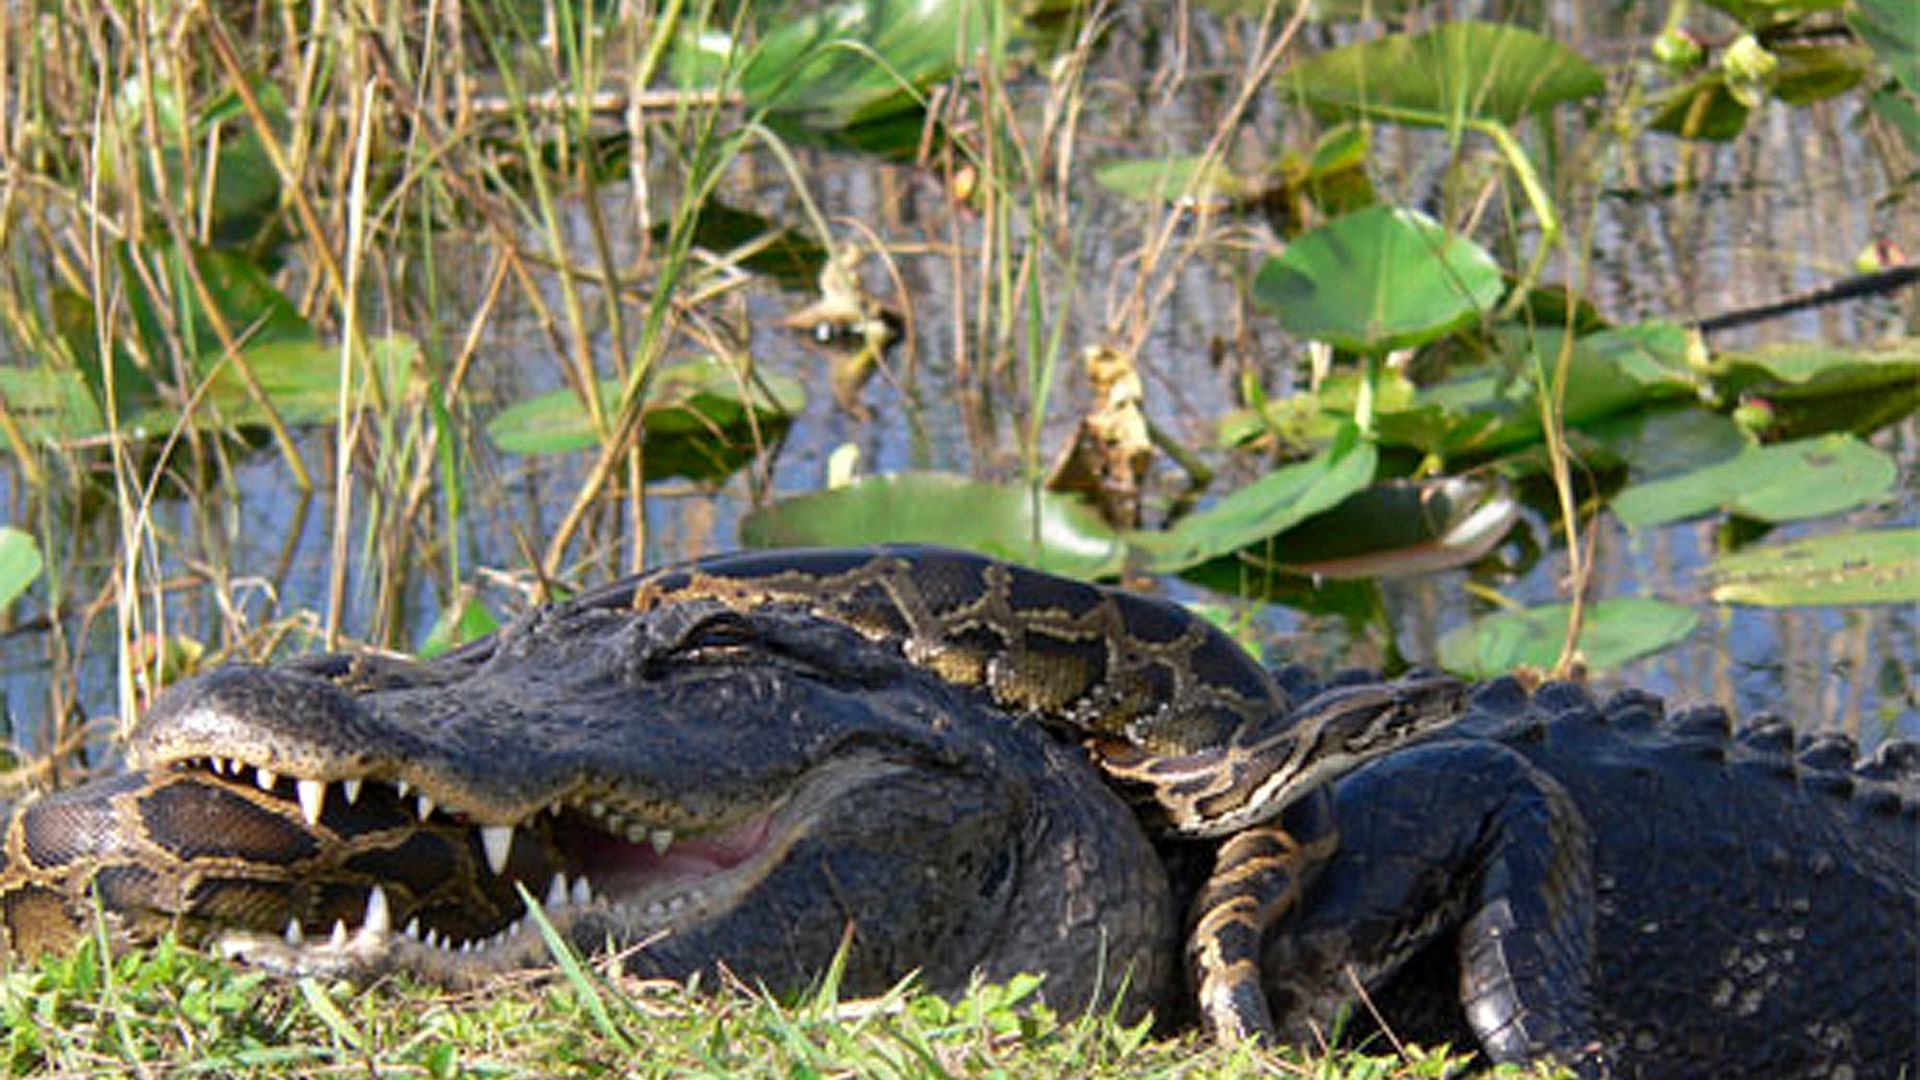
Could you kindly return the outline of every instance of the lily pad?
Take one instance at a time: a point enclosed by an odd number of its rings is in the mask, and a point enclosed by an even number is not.
[[[1722,399],[1746,399],[1764,407],[1770,418],[1765,430],[1773,439],[1794,438],[1838,430],[1864,434],[1905,418],[1920,408],[1920,339],[1906,338],[1886,347],[1868,350],[1846,348],[1817,342],[1789,342],[1717,354],[1708,372],[1717,393]]]
[[[786,376],[755,374],[746,377],[716,360],[706,359],[667,366],[655,374],[645,411],[645,472],[650,479],[679,475],[698,479],[723,477],[739,467],[757,450],[756,431],[762,440],[778,435],[805,406],[807,395],[798,381]],[[486,425],[487,435],[502,452],[517,454],[564,453],[600,445],[585,406],[572,391],[562,389],[522,401],[501,412]],[[616,380],[599,383],[602,406],[609,414],[617,410],[622,387]]]
[[[1848,0],[1706,0],[1708,5],[1721,10],[1751,29],[1761,29],[1797,20],[1814,13],[1845,7]]]
[[[193,389],[196,407],[190,421],[197,430],[212,430],[263,425],[266,411],[248,388],[238,365],[243,362],[262,394],[286,424],[326,423],[336,418],[341,398],[338,380],[338,347],[316,341],[282,340],[242,349],[237,361],[215,363],[205,385]],[[94,389],[80,371],[45,363],[25,368],[0,366],[0,395],[5,397],[11,415],[30,441],[46,444],[74,443],[105,436],[108,428]],[[387,400],[394,400],[410,386],[419,346],[412,339],[398,336],[370,342],[371,362],[355,371],[356,381],[347,398],[351,403],[366,400],[365,368],[371,368]],[[160,403],[156,395],[146,395],[123,405],[119,431],[136,439],[160,437],[178,428],[180,412]]]
[[[989,483],[947,473],[912,472],[863,478],[847,486],[788,498],[751,512],[740,521],[740,542],[752,547],[857,545],[884,542],[923,542],[955,546],[1081,578],[1109,577],[1122,569],[1124,549],[1117,534],[1090,507],[1070,498],[1021,486]]]
[[[1311,459],[1282,468],[1223,497],[1219,501],[1178,521],[1172,528],[1159,532],[1128,533],[1128,542],[1143,556],[1145,569],[1166,574],[1181,571],[1271,538],[1317,513],[1330,509],[1372,481],[1377,465],[1378,450],[1350,424],[1344,427],[1331,445]]]
[[[1095,182],[1107,190],[1126,197],[1159,202],[1174,202],[1184,196],[1200,204],[1231,204],[1258,193],[1260,184],[1236,176],[1218,161],[1209,168],[1203,168],[1205,158],[1196,155],[1155,159],[1109,161],[1097,167],[1094,173]]]
[[[1449,670],[1476,678],[1491,677],[1521,668],[1548,669],[1559,659],[1571,608],[1567,603],[1553,603],[1484,617],[1444,634],[1439,644],[1440,662]],[[1651,598],[1624,597],[1604,599],[1587,608],[1577,646],[1588,669],[1598,671],[1612,668],[1637,657],[1654,653],[1684,639],[1698,622],[1698,613],[1687,607]]]
[[[422,657],[434,657],[462,644],[476,640],[499,628],[501,619],[483,602],[473,595],[460,595],[440,612],[422,644],[419,653]]]
[[[1240,552],[1242,558],[1298,574],[1329,580],[1372,579],[1414,575],[1461,566],[1480,559],[1498,545],[1519,516],[1519,505],[1495,477],[1440,477],[1423,481],[1395,480],[1373,485],[1350,496],[1331,509],[1311,517],[1265,542]]]
[[[1584,466],[1590,470],[1623,469],[1630,482],[1646,482],[1686,474],[1727,460],[1743,452],[1750,444],[1739,425],[1729,416],[1692,407],[1662,406],[1636,408],[1604,419],[1571,433],[1570,442]]]
[[[1298,236],[1281,254],[1265,262],[1254,283],[1253,297],[1294,334],[1361,354],[1378,354],[1429,342],[1477,319],[1498,300],[1506,288],[1499,266],[1487,252],[1414,210],[1373,205]]]
[[[1492,121],[1507,125],[1561,103],[1597,94],[1605,88],[1602,74],[1573,49],[1516,25],[1456,20],[1419,34],[1394,34],[1329,50],[1294,66],[1285,77],[1286,85],[1312,105],[1399,123],[1456,129],[1473,121]]]
[[[1724,72],[1716,68],[1661,92],[1654,102],[1654,114],[1648,123],[1650,128],[1688,139],[1722,142],[1736,138],[1744,129],[1752,108],[1735,94]]]
[[[1716,557],[1707,567],[1715,602],[1766,606],[1790,606],[1920,602],[1920,529],[1892,529],[1816,537],[1757,547]]]
[[[785,288],[802,291],[813,288],[828,257],[823,246],[795,229],[774,222],[757,213],[741,210],[714,199],[703,204],[694,226],[691,242],[723,259],[735,258],[747,269],[770,276]],[[663,244],[668,241],[672,224],[663,222],[652,229],[653,241]]]
[[[1832,435],[1747,449],[1732,459],[1675,477],[1633,485],[1620,492],[1611,503],[1614,511],[1628,526],[1643,528],[1724,510],[1762,521],[1779,522],[1823,516],[1862,505],[1886,493],[1893,485],[1898,472],[1894,462],[1878,450],[1847,435]]]
[[[24,531],[11,527],[0,527],[0,608],[4,608],[24,592],[41,573],[44,567],[44,559],[33,537]]]
[[[715,29],[683,38],[674,52],[674,69],[683,85],[711,86],[730,76],[751,107],[765,110],[774,118],[810,128],[832,130],[875,121],[917,107],[921,91],[955,73],[961,61],[987,42],[987,8],[978,0],[842,0],[797,16],[785,10],[754,43],[743,42]]]
[[[168,197],[193,200],[188,217],[209,227],[204,239],[225,249],[257,248],[272,241],[268,228],[278,212],[281,196],[280,176],[238,93],[228,92],[204,104],[188,105],[176,78],[144,73],[126,78],[115,95],[114,108],[125,131],[162,135],[158,153],[139,139],[134,160],[124,162],[117,150],[123,140],[104,139],[102,166],[109,189],[117,189],[132,174],[149,203],[161,197],[152,168],[156,165],[165,172]],[[249,91],[284,138],[288,111],[277,87],[265,79],[254,81]]]
[[[1915,19],[1911,0],[1855,0],[1848,16],[1850,24],[1910,95],[1920,95],[1920,19]]]
[[[251,259],[224,250],[156,241],[120,244],[116,252],[122,281],[148,356],[167,356],[180,347],[201,366],[225,349],[215,325],[216,314],[236,340],[246,345],[293,340],[314,340],[317,336],[291,299],[275,287],[265,268]],[[204,283],[210,308],[191,279],[190,268]],[[165,281],[166,295],[159,294],[153,286]]]

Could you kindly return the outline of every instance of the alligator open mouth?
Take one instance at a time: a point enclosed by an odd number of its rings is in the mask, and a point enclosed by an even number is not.
[[[889,767],[857,758],[820,766],[783,794],[700,828],[669,828],[608,792],[564,796],[519,823],[480,823],[454,805],[441,805],[407,780],[355,779],[329,781],[289,776],[232,758],[196,757],[164,766],[178,777],[202,782],[208,799],[243,793],[252,805],[277,816],[287,882],[301,881],[303,888],[277,887],[274,902],[252,904],[244,928],[223,930],[215,940],[220,951],[265,966],[308,973],[386,967],[414,968],[439,976],[513,967],[538,960],[548,947],[532,927],[530,897],[564,937],[575,927],[622,927],[627,941],[641,941],[720,915],[753,890],[839,795]],[[274,853],[255,850],[248,854],[263,879],[278,874]],[[187,899],[190,919],[219,904],[216,891]],[[212,880],[207,889],[246,887],[233,881]],[[202,816],[217,829],[218,813],[209,805]]]

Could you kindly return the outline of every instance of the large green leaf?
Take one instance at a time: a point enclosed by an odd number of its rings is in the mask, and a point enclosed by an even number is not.
[[[1893,486],[1898,471],[1893,461],[1880,451],[1848,435],[1832,435],[1747,449],[1732,459],[1682,475],[1631,486],[1617,494],[1612,505],[1616,514],[1631,527],[1644,528],[1724,509],[1760,521],[1779,522],[1823,516],[1855,507],[1879,497]]]
[[[1764,429],[1772,438],[1794,438],[1836,430],[1865,433],[1895,422],[1920,409],[1920,338],[1909,337],[1868,351],[1816,342],[1790,342],[1716,354],[1708,371],[1717,397],[1728,400],[1744,399],[1771,417]]]
[[[1716,557],[1707,569],[1715,602],[1776,606],[1920,602],[1920,529],[1887,530],[1822,536],[1752,548]]]
[[[712,86],[730,73],[749,104],[788,122],[829,130],[877,120],[915,106],[920,90],[946,78],[987,41],[989,5],[1001,0],[842,0],[799,15],[782,11],[755,43],[741,42],[717,30],[683,38],[675,50],[674,67],[682,84]]]
[[[1178,572],[1268,539],[1319,512],[1330,509],[1372,482],[1378,462],[1375,444],[1364,439],[1348,424],[1330,446],[1311,459],[1282,468],[1231,493],[1204,509],[1189,515],[1164,532],[1130,532],[1128,542],[1143,555],[1146,569],[1162,573]]]
[[[15,528],[0,526],[0,608],[4,608],[20,595],[42,572],[44,565],[43,557],[32,535]]]
[[[1325,580],[1372,579],[1420,574],[1466,565],[1488,554],[1504,537],[1519,516],[1519,506],[1496,477],[1482,476],[1385,481],[1354,493],[1330,509],[1314,515],[1268,540],[1240,550],[1240,558],[1249,564]]]
[[[187,104],[176,77],[143,72],[122,81],[113,104],[124,130],[164,136],[158,150],[138,140],[132,161],[122,161],[119,140],[103,140],[101,166],[110,190],[118,190],[130,175],[150,204],[164,195],[154,168],[165,174],[165,195],[179,204],[175,209],[197,229],[204,223],[207,233],[197,237],[225,249],[258,248],[273,239],[265,230],[279,211],[281,189],[279,173],[239,95],[230,91],[206,103]],[[248,89],[283,139],[286,135],[287,109],[276,85],[259,79]]]
[[[1417,392],[1410,400],[1384,399],[1379,411],[1379,434],[1383,440],[1450,456],[1482,457],[1538,442],[1542,436],[1538,386],[1553,384],[1564,350],[1568,350],[1566,376],[1557,411],[1562,422],[1574,429],[1647,408],[1654,403],[1691,396],[1693,390],[1685,375],[1685,334],[1675,326],[1653,323],[1607,329],[1572,338],[1556,327],[1501,326],[1492,336],[1502,362],[1471,368]]]
[[[252,259],[223,250],[157,241],[117,246],[116,256],[127,296],[148,355],[162,358],[180,349],[201,368],[225,349],[216,324],[216,315],[236,341],[248,345],[291,340],[312,341],[317,335],[292,301],[274,285],[266,269]],[[196,274],[205,287],[204,297],[192,278]]]
[[[1510,672],[1519,667],[1547,669],[1557,662],[1566,634],[1570,606],[1562,602],[1487,616],[1445,634],[1439,644],[1441,664],[1449,670],[1481,679]],[[1601,600],[1587,608],[1577,647],[1589,670],[1606,670],[1636,657],[1656,652],[1687,637],[1699,619],[1691,608],[1649,598],[1624,597]]]
[[[1709,5],[1725,12],[1751,29],[1760,29],[1800,19],[1810,14],[1844,7],[1849,0],[1705,0]]]
[[[1469,240],[1454,235],[1415,210],[1376,205],[1341,217],[1296,238],[1280,255],[1268,260],[1256,278],[1253,297],[1292,333],[1359,353],[1376,354],[1429,342],[1477,319],[1499,299],[1505,287],[1500,269],[1490,255]]]
[[[1630,482],[1647,482],[1689,473],[1727,460],[1741,453],[1750,444],[1740,425],[1730,417],[1689,405],[1661,405],[1631,409],[1570,432],[1569,443],[1585,470],[1624,470]]]
[[[192,427],[203,431],[265,424],[266,410],[248,385],[242,367],[283,422],[293,425],[331,422],[337,415],[340,402],[338,346],[307,340],[270,341],[243,349],[237,358],[201,357],[211,368],[202,384],[181,395],[193,399]],[[94,389],[80,371],[44,363],[25,368],[0,366],[0,392],[14,421],[32,442],[67,443],[99,438],[109,430]],[[347,401],[352,404],[368,401],[365,379],[370,368],[386,401],[395,400],[410,388],[419,345],[407,337],[390,337],[371,341],[369,362],[355,367]],[[122,394],[121,432],[137,439],[162,437],[180,426],[180,413],[151,394],[127,402]]]
[[[1457,129],[1469,122],[1492,121],[1509,125],[1530,114],[1604,90],[1602,74],[1575,51],[1519,26],[1457,20],[1420,34],[1394,34],[1329,50],[1292,67],[1282,78],[1293,91],[1315,105],[1396,122]]]
[[[1913,0],[1855,0],[1848,18],[1854,28],[1910,95],[1920,95],[1920,15],[1916,15]]]
[[[1153,159],[1116,160],[1101,164],[1094,171],[1094,181],[1105,189],[1130,198],[1172,203],[1185,195],[1200,204],[1230,204],[1257,194],[1260,182],[1234,175],[1223,163],[1215,161],[1210,168],[1203,168],[1206,159],[1198,154]]]
[[[923,542],[956,546],[1082,578],[1111,576],[1123,566],[1123,548],[1118,536],[1090,507],[1070,498],[1025,487],[988,483],[946,473],[905,473],[868,477],[846,486],[784,499],[747,514],[740,523],[740,542],[755,547],[865,544],[883,542]]]
[[[758,449],[756,434],[763,440],[779,433],[805,407],[806,393],[798,381],[782,375],[744,375],[725,364],[707,358],[668,366],[655,373],[645,410],[645,470],[650,479],[678,475],[696,478],[719,478],[739,467]],[[517,403],[494,417],[486,427],[488,436],[501,451],[517,454],[565,453],[597,446],[600,442],[584,404],[571,390],[557,390]],[[609,379],[598,386],[603,409],[609,414],[617,411],[621,386]]]

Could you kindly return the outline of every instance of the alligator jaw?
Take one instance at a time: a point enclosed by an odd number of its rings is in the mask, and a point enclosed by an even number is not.
[[[218,775],[226,785],[247,781],[281,805],[284,819],[302,821],[323,847],[318,861],[329,862],[377,833],[388,844],[393,833],[410,830],[462,836],[474,876],[488,874],[515,891],[514,912],[484,932],[470,936],[435,927],[402,883],[376,882],[367,889],[364,910],[358,919],[336,918],[328,927],[291,913],[279,934],[255,929],[222,929],[210,942],[217,953],[271,970],[298,974],[367,976],[405,970],[439,981],[467,984],[490,974],[548,962],[551,953],[521,897],[531,897],[560,936],[587,950],[612,937],[630,948],[725,915],[753,890],[846,792],[894,773],[898,766],[861,756],[826,763],[801,778],[788,792],[728,823],[676,833],[623,811],[616,795],[564,800],[516,825],[479,825],[465,821],[456,806],[438,805],[404,782],[344,780],[329,783],[284,776],[234,759],[194,759],[170,764],[174,770]],[[349,817],[326,809],[330,800],[391,808],[382,825],[361,834],[341,830]]]

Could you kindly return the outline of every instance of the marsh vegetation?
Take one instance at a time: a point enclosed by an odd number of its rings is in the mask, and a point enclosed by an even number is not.
[[[17,1],[0,14],[0,638],[10,795],[114,767],[113,731],[161,685],[210,664],[347,646],[429,652],[482,633],[527,604],[646,565],[744,545],[930,540],[1166,590],[1227,622],[1256,650],[1318,665],[1576,668],[1873,740],[1920,731],[1914,700],[1920,541],[1912,500],[1920,361],[1910,280],[1920,119],[1920,32],[1902,0],[1718,0],[1648,4],[922,2],[329,4]],[[465,1011],[428,991],[413,1016],[317,983],[277,987],[172,953],[115,962],[84,956],[12,976],[3,1001],[13,1070],[90,1071],[122,1058],[198,1057],[223,1072],[586,1073],[621,1067],[657,1021],[659,1072],[1251,1075],[1273,1063],[1159,1043],[1117,1026],[1036,1027],[989,992],[952,1015],[925,999],[851,1016],[828,999],[793,1012],[745,998],[709,1012],[672,992],[578,980]],[[1722,318],[1866,275],[1865,295],[1754,321]],[[552,1054],[492,1053],[519,1024],[555,1033]],[[1380,1060],[1349,1075],[1430,1075],[1431,1064]]]

